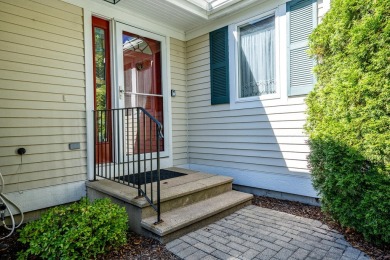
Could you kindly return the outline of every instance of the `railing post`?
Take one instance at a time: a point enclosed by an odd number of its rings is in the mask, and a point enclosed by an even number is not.
[[[143,146],[144,152],[143,150],[144,157],[143,161],[144,169],[144,188],[145,196],[147,196],[147,187],[146,182],[147,184],[146,169],[146,115],[147,114],[143,113]]]
[[[93,157],[94,155],[94,176],[93,180],[96,181],[96,170],[97,162],[96,158],[97,140],[96,136],[97,128],[96,130],[97,124],[96,126],[97,120],[96,121],[97,112],[95,111],[93,111],[93,117],[94,115],[93,124],[94,124],[93,131],[93,139],[94,137],[93,143],[94,147],[93,149],[94,153]]]
[[[125,119],[126,125],[125,124],[126,132],[126,138],[127,144],[125,148],[126,149],[127,163],[127,183],[130,187],[130,167],[129,150],[129,143],[130,145],[129,138],[129,124],[130,124],[128,119],[129,117],[129,110],[127,107],[125,115]]]
[[[156,125],[156,133],[157,151],[157,222],[155,223],[160,223],[161,221],[161,213],[160,190],[160,134],[160,130],[158,125]]]
[[[105,153],[109,153],[109,161],[105,162],[105,166],[104,170],[106,179],[108,174],[108,177],[109,175],[111,179],[111,171],[112,171],[110,163],[115,161],[114,160],[113,153],[113,149],[115,148],[114,139],[115,134],[114,133],[115,129],[114,128],[114,120],[113,122],[114,117],[113,115],[114,111],[111,109],[105,111],[105,115],[106,121],[105,126],[106,124],[106,133],[107,139],[109,143],[109,146],[105,148]]]
[[[149,143],[150,161],[150,181],[151,185],[150,186],[150,190],[151,202],[154,203],[153,190],[153,149],[152,138],[153,140],[152,133],[152,120],[149,116],[149,138],[150,136]]]
[[[140,182],[141,174],[141,167],[140,162],[141,164],[140,155],[140,108],[137,108],[137,145],[138,163],[138,195],[140,198],[141,194],[141,186]]]
[[[116,150],[118,143],[117,145],[117,140],[119,140],[117,135],[116,134],[116,118],[115,109],[113,109],[111,110],[112,114],[113,134],[113,150],[112,148],[113,154],[113,159],[112,157],[113,165],[113,175],[115,180],[116,172],[116,162],[117,164],[116,157]],[[111,171],[110,174],[109,178],[111,181]]]
[[[124,115],[125,109],[122,109],[121,111],[121,115],[122,137],[122,170],[122,174],[123,178],[122,180],[124,184],[125,178],[125,117]],[[120,181],[120,178],[119,179]]]
[[[131,108],[132,118],[132,171],[133,183],[133,187],[135,187],[135,155],[135,141],[134,128],[135,130],[134,123],[134,108]]]

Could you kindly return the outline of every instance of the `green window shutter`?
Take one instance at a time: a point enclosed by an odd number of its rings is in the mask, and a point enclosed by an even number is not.
[[[230,98],[229,93],[229,66],[228,43],[228,26],[209,33],[210,35],[210,70],[211,92],[211,105],[229,103]]]
[[[308,49],[308,37],[316,26],[317,24],[317,0],[295,0],[287,3],[288,36],[287,52],[288,54],[287,60],[288,64],[288,95],[290,96],[307,94],[311,91],[315,83],[315,79],[312,71],[315,61],[309,57],[307,53]]]

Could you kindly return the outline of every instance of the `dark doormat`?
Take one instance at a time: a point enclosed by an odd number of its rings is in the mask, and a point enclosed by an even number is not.
[[[125,182],[129,182],[136,185],[138,184],[138,178],[140,178],[140,184],[145,184],[151,183],[151,180],[153,179],[153,182],[156,182],[157,178],[157,170],[153,170],[155,171],[152,171],[152,178],[151,177],[151,172],[149,171],[146,172],[146,183],[145,181],[145,177],[144,173],[127,175],[119,177],[120,180],[124,180]],[[178,172],[161,169],[160,172],[160,181],[164,180],[178,177],[186,175],[187,174],[180,173]]]

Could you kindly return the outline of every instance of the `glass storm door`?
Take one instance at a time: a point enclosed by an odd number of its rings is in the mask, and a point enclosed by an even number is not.
[[[96,110],[95,136],[96,162],[99,163],[112,161],[112,140],[111,121],[110,114],[107,110],[111,109],[111,88],[110,65],[110,52],[109,29],[109,22],[105,20],[94,17],[92,17],[93,35],[93,54],[94,76],[94,110]]]
[[[161,70],[161,42],[126,31],[121,31],[121,52],[123,64],[124,105],[125,108],[138,107],[142,107],[160,122],[163,124],[163,100]],[[156,152],[156,131],[155,124],[141,113],[139,117],[132,115],[140,125],[140,136],[139,140],[135,139],[127,146],[129,147],[128,154],[138,153],[137,148],[139,142],[140,153]],[[164,152],[164,140],[160,141],[160,150]],[[151,147],[149,144],[153,144]]]

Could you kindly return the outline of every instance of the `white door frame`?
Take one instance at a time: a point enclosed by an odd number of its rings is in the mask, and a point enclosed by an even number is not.
[[[164,122],[162,122],[164,129],[164,151],[160,153],[161,158],[169,157],[171,148],[169,141],[171,137],[170,130],[170,115],[169,102],[170,92],[168,82],[168,62],[166,37],[154,33],[130,26],[120,22],[115,22],[114,41],[114,63],[116,64],[114,73],[116,77],[117,84],[114,85],[112,94],[113,100],[112,104],[116,108],[125,108],[125,96],[123,92],[125,88],[124,85],[123,57],[122,44],[122,35],[124,31],[135,34],[161,42],[161,75],[163,102],[163,116]],[[143,158],[142,154],[141,158]]]
[[[89,0],[85,0],[85,2],[80,2],[77,0],[64,0],[83,8],[84,20],[85,63],[86,91],[86,113],[87,135],[87,179],[92,180],[94,177],[94,155],[95,143],[93,135],[94,129],[93,119],[94,101],[93,66],[92,25],[92,16],[96,16],[105,19],[110,20],[111,68],[112,92],[112,107],[120,107],[117,96],[119,93],[118,74],[117,72],[119,67],[116,48],[117,32],[116,26],[124,26],[125,30],[130,32],[137,33],[148,38],[155,39],[161,42],[162,56],[162,88],[164,99],[163,98],[164,134],[164,152],[161,153],[161,169],[173,166],[172,143],[172,136],[171,127],[172,123],[171,110],[171,100],[170,91],[171,87],[170,68],[170,35],[174,33],[162,29],[161,32],[167,33],[166,36],[140,29],[126,24],[132,24],[131,21],[119,23],[115,20],[113,16],[117,17],[122,21],[126,21],[130,15],[119,12],[113,8],[105,6],[104,8],[98,3],[94,3]],[[160,28],[157,24],[153,29]],[[143,24],[149,24],[145,20]]]

